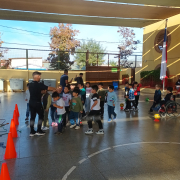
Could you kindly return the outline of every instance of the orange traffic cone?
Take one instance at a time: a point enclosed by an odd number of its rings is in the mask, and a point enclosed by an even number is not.
[[[17,154],[15,148],[12,136],[12,134],[10,131],[8,134],[7,144],[6,145],[6,149],[4,157],[4,159],[8,159],[17,158]]]
[[[17,114],[19,118],[20,115],[19,114],[18,105],[16,103],[15,108],[16,111],[17,109]]]
[[[14,110],[13,118],[15,125],[19,125],[18,116],[17,117],[17,112],[18,111]]]
[[[0,180],[10,180],[10,177],[7,165],[6,163],[2,163],[1,173],[0,178]]]
[[[12,133],[12,137],[15,138],[19,137],[18,136],[17,131],[15,125],[14,119],[12,119],[11,122],[10,127],[10,131],[8,131]]]

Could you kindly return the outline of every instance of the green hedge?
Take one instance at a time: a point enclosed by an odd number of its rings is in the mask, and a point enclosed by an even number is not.
[[[141,84],[145,86],[155,86],[157,84],[161,84],[160,75],[160,69],[156,70],[148,71],[143,71],[140,73],[141,79]]]

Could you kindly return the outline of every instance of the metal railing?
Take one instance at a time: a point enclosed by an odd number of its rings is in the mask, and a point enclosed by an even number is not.
[[[106,53],[82,52],[75,52],[63,51],[57,52],[50,50],[31,49],[11,48],[1,47],[0,52],[2,52],[2,56],[0,56],[0,68],[7,69],[18,69],[41,70],[64,70],[65,68],[73,70],[86,70],[86,66],[107,66],[118,67],[123,65],[125,68],[130,67],[130,68],[141,67],[142,65],[142,55],[131,55],[126,59],[120,59],[118,53]]]

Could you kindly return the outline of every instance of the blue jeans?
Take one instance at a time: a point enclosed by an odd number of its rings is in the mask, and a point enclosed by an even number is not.
[[[115,116],[113,117],[116,118],[116,113],[114,112],[115,108],[114,106],[109,106],[108,104],[108,111],[109,119],[111,119],[111,115]]]
[[[76,125],[79,126],[80,122],[79,123],[79,118],[78,118],[79,116],[79,112],[76,112],[70,111],[69,118],[71,125],[74,125],[76,121]],[[74,120],[75,118],[75,122]]]
[[[29,103],[27,103],[27,108],[26,113],[26,117],[29,117],[29,111],[30,113],[29,107]]]
[[[51,108],[50,115],[53,123],[54,121],[55,123],[55,119],[57,118],[57,111],[56,113],[57,108],[52,105],[49,107]]]

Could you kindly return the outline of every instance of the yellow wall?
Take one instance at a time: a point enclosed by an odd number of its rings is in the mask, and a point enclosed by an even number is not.
[[[162,53],[158,53],[154,48],[154,41],[156,36],[159,32],[165,28],[165,21],[167,20],[162,20],[164,21],[161,21],[145,27],[144,29],[143,42],[143,58],[142,67],[143,71],[147,71],[154,70],[156,66],[160,64],[161,63]],[[169,69],[169,74],[174,82],[177,80],[177,75],[179,74],[180,75],[180,29],[180,13],[179,15],[178,15],[168,18],[168,25],[167,23],[168,28],[167,28],[171,35],[171,41],[170,45],[168,49],[168,57],[167,66]]]
[[[5,80],[4,85],[4,91],[10,91],[10,88],[9,79],[14,78],[20,78],[24,79],[24,91],[26,88],[26,84],[27,84],[29,79],[32,79],[32,73],[35,71],[29,70],[24,70],[6,69],[0,69],[0,79],[4,79]],[[60,78],[63,73],[63,71],[40,71],[42,74],[42,79],[56,79],[57,81],[57,86],[60,82]],[[83,80],[86,81],[86,75],[85,71],[69,71],[69,80],[70,80],[80,73],[83,73]],[[73,83],[75,83],[74,81]]]
[[[4,79],[5,80],[4,85],[4,91],[11,91],[10,86],[10,84],[9,79],[14,78],[20,78],[24,79],[24,90],[26,90],[26,84],[27,84],[29,79],[32,79],[32,73],[35,71],[31,70],[24,70],[6,69],[0,69],[0,79]],[[63,71],[40,71],[42,74],[41,78],[44,79],[56,79],[57,81],[56,80],[57,86],[60,82],[60,78],[63,73]],[[86,71],[69,71],[68,77],[69,75],[69,80],[70,80],[80,73],[83,73],[83,77],[84,83],[86,80]],[[122,82],[122,75],[127,74],[131,77],[131,68],[122,68],[120,72],[120,78],[119,76],[120,85]],[[140,77],[136,76],[136,81],[140,82]],[[136,72],[141,68],[136,68],[135,71]],[[77,82],[72,82],[75,83]]]

